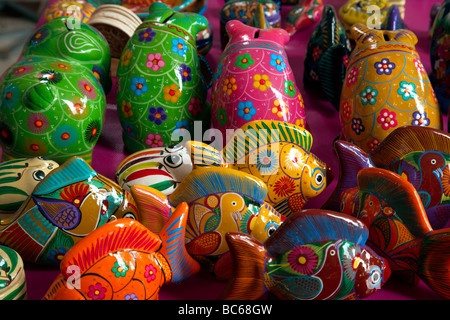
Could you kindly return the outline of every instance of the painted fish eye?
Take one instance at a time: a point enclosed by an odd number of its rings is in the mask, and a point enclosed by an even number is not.
[[[182,147],[184,146],[182,146],[178,144],[174,145],[166,146],[165,151],[171,153],[176,152],[184,148]]]
[[[336,250],[332,249],[331,251],[330,249],[330,255],[333,256],[336,254]]]
[[[268,236],[270,237],[275,231],[278,227],[278,224],[274,222],[270,222],[272,223],[268,223],[268,225],[266,227],[266,231]]]
[[[431,159],[431,164],[433,164],[433,165],[437,163],[437,160],[435,159]]]
[[[324,181],[322,173],[318,173],[315,177],[315,180],[316,184],[320,185],[320,184]]]
[[[373,288],[379,287],[380,283],[382,279],[382,273],[381,269],[377,266],[375,266],[371,269],[369,278],[370,280],[370,284],[372,287]]]
[[[373,206],[373,201],[370,201],[369,204],[369,206]]]
[[[32,173],[32,175],[33,179],[37,181],[40,181],[44,179],[45,177],[45,172],[41,170],[37,170]]]
[[[125,218],[130,218],[135,220],[136,218],[134,214],[130,212],[128,212],[122,217]]]
[[[236,206],[237,204],[237,202],[236,201],[232,201],[231,204],[232,206]]]
[[[165,157],[164,157],[163,161],[165,162],[163,163],[171,168],[176,168],[182,165],[183,161],[183,159],[181,156],[177,155],[169,155]]]

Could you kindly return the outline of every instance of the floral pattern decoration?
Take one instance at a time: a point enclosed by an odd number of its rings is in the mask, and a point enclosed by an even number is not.
[[[159,70],[165,66],[165,62],[162,58],[162,55],[159,53],[151,53],[147,55],[147,58],[146,67],[154,71],[158,71]]]
[[[391,74],[393,69],[395,69],[396,65],[388,59],[387,58],[383,58],[381,61],[375,62],[374,66],[376,70],[377,74],[382,75],[389,75]]]
[[[239,102],[238,104],[238,108],[237,115],[247,121],[250,121],[255,114],[256,114],[256,110],[253,106],[253,102],[251,101],[246,101],[244,102]]]
[[[150,107],[149,109],[149,113],[148,120],[155,123],[157,125],[161,125],[168,117],[164,110],[164,108],[160,106],[161,107],[154,108],[156,107]]]
[[[236,67],[239,67],[244,70],[248,68],[249,66],[254,64],[254,61],[249,53],[245,53],[245,54],[237,56],[235,64]]]
[[[376,102],[377,101],[375,97],[378,95],[378,91],[370,86],[366,86],[364,90],[360,92],[361,103],[364,105],[371,104],[369,105],[374,105]]]
[[[413,119],[411,123],[412,125],[421,126],[429,126],[430,124],[430,119],[427,117],[427,113],[425,112],[415,111],[412,115]]]
[[[387,109],[382,109],[379,116],[377,118],[377,122],[381,125],[382,129],[387,130],[392,127],[393,128],[397,126],[396,114],[393,110],[392,112]]]
[[[264,74],[263,75],[257,74],[253,77],[254,82],[253,83],[253,87],[260,90],[264,92],[265,91],[272,85],[269,79],[268,75]]]

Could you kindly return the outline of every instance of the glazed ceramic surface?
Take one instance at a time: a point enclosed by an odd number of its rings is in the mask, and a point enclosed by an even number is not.
[[[60,0],[54,2],[45,8],[44,15],[47,22],[48,22],[56,18],[63,17],[74,17],[81,21],[85,23],[90,19],[96,8],[91,4],[87,1],[79,0],[69,1],[71,0]]]
[[[25,261],[48,265],[58,264],[69,249],[81,239],[100,226],[117,218],[128,217],[140,220],[134,202],[129,193],[120,188],[117,184],[96,172],[81,158],[73,157],[57,168],[51,171],[36,187],[20,209],[14,214],[0,220],[0,243],[10,247],[18,252]]]
[[[340,20],[346,30],[350,30],[351,27],[355,24],[362,24],[367,26],[371,28],[379,28],[384,21],[388,12],[389,8],[391,4],[388,0],[348,0],[344,5],[339,8],[339,12]],[[374,12],[375,8],[378,11]]]
[[[0,300],[23,300],[27,298],[27,287],[24,266],[22,259],[17,252],[10,248],[0,245]]]
[[[40,157],[33,158],[28,158],[11,160],[0,163],[0,214],[11,214],[16,212],[29,196],[39,182],[44,179],[49,172],[59,167],[59,164],[51,160],[47,160]]]
[[[184,242],[184,234],[188,207],[185,203],[177,207],[161,234],[157,236],[140,223],[132,219],[119,219],[104,225],[90,234],[71,249],[64,258],[60,266],[61,273],[55,280],[45,295],[43,300],[158,300],[160,287],[165,283],[177,283],[198,272],[200,268],[199,264],[186,253]]]
[[[376,30],[357,24],[352,27],[353,38],[357,39],[356,46],[350,57],[342,90],[340,105],[340,115],[342,130],[342,139],[352,142],[367,152],[386,138],[395,128],[406,125],[425,126],[442,130],[441,113],[434,92],[427,74],[414,47],[418,39],[410,30],[386,31]]]
[[[445,1],[442,5],[436,16],[432,29],[432,34],[430,51],[431,67],[431,73],[430,78],[433,84],[437,99],[440,107],[444,114],[447,114],[449,110],[450,98],[450,94],[449,90],[450,84],[449,65],[450,56],[448,52],[450,44],[450,28],[447,22],[448,20],[450,9],[450,1]]]
[[[105,39],[93,28],[81,22],[71,30],[66,17],[52,20],[37,30],[26,44],[22,56],[19,61],[7,70],[0,85],[1,102],[0,107],[0,141],[3,151],[3,160],[41,156],[45,156],[61,164],[73,156],[83,157],[86,161],[91,162],[92,151],[101,133],[104,117],[104,110],[106,105],[105,90],[108,92],[110,60],[109,48]]]
[[[305,29],[310,26],[317,22],[321,17],[322,11],[324,7],[322,0],[299,0],[297,4],[288,12],[286,19],[286,26],[284,27],[289,34],[292,35],[296,32]]]
[[[176,12],[163,3],[155,3],[150,6],[150,15],[137,30],[126,46],[123,53],[118,67],[116,87],[117,95],[117,105],[120,122],[123,128],[123,138],[126,148],[133,153],[144,149],[172,145],[187,137],[188,141],[193,130],[195,120],[203,120],[206,127],[209,119],[209,109],[206,103],[206,85],[203,81],[200,69],[200,64],[195,42],[196,34],[208,27],[208,21],[202,15]]]
[[[306,127],[303,100],[298,88],[284,48],[285,44],[290,40],[286,31],[282,29],[259,29],[248,26],[237,20],[228,21],[226,26],[231,38],[218,63],[211,90],[212,100],[212,126],[220,131],[223,137],[217,137],[224,145],[234,130],[241,128],[247,122],[258,120],[277,120]]]
[[[310,209],[293,214],[269,237],[264,246],[253,238],[239,233],[229,233],[227,237],[234,264],[234,278],[222,294],[223,299],[260,299],[268,291],[283,300],[332,300],[357,299],[365,297],[380,289],[390,276],[390,269],[386,259],[382,258],[366,245],[369,232],[367,227],[357,219],[336,212]]]

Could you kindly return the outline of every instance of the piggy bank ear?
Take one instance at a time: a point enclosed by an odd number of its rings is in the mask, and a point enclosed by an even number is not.
[[[287,31],[283,29],[279,28],[275,28],[273,29],[267,29],[261,30],[259,38],[262,39],[266,40],[270,40],[276,42],[282,46],[289,42],[290,38],[290,37]]]
[[[245,24],[238,20],[230,20],[226,25],[226,31],[230,40],[229,42],[243,41],[248,40],[252,40],[253,38],[253,34],[255,33],[256,29]]]

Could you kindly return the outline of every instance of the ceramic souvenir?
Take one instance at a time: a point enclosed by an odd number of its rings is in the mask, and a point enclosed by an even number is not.
[[[35,188],[28,198],[16,213],[0,220],[0,243],[10,247],[18,252],[25,261],[46,265],[58,264],[63,256],[75,243],[100,226],[114,219],[125,217],[140,219],[134,201],[129,194],[112,181],[93,170],[82,158],[73,157],[57,168],[52,170]]]
[[[0,217],[3,214],[11,214],[16,212],[29,196],[39,182],[45,178],[48,173],[57,168],[59,164],[51,160],[48,160],[41,157],[36,157],[34,158],[26,158],[7,161],[0,163]]]
[[[109,47],[105,39],[93,28],[81,22],[71,30],[68,17],[54,19],[41,27],[33,34],[25,46],[20,59],[6,71],[0,85],[0,141],[3,151],[3,161],[19,158],[45,156],[61,164],[73,156],[80,156],[90,163],[92,156],[92,151],[101,133],[106,105],[105,92],[109,91],[110,81],[109,75],[110,61]]]
[[[253,300],[261,299],[268,291],[280,300],[336,300],[361,299],[380,289],[390,276],[390,270],[387,260],[376,254],[367,244],[369,229],[361,222],[355,218],[335,212],[313,209],[293,213],[269,238],[264,245],[248,235],[237,233],[229,233],[226,238],[233,258],[233,277],[220,298],[225,299]]]
[[[292,8],[289,11],[286,17],[286,23],[284,27],[291,37],[295,32],[305,29],[310,26],[317,22],[321,17],[322,11],[324,7],[322,0],[299,0],[297,4]]]
[[[351,31],[354,39],[358,39],[350,57],[340,99],[340,116],[342,131],[340,139],[350,141],[367,152],[373,146],[384,140],[395,128],[406,125],[416,125],[442,129],[442,123],[441,114],[430,82],[427,74],[414,47],[417,41],[415,34],[408,30],[387,31],[371,29],[361,24],[357,24],[352,27]]]
[[[0,300],[27,300],[27,288],[25,272],[23,261],[18,253],[12,249],[5,246],[0,246]]]
[[[232,169],[216,167],[204,167],[195,169],[183,180],[179,186],[171,195],[167,196],[150,187],[136,185],[131,188],[132,195],[137,204],[138,210],[145,218],[143,222],[150,230],[158,234],[174,208],[184,201],[189,205],[188,221],[186,227],[186,247],[189,253],[204,264],[207,269],[214,273],[217,279],[227,279],[230,275],[230,257],[224,234],[228,232],[237,231],[252,235],[263,243],[273,231],[281,224],[284,219],[274,208],[264,201],[267,191],[265,184],[259,179],[249,174]]]
[[[353,201],[346,204],[342,196],[345,191],[349,192],[357,186],[357,175],[360,169],[371,167],[379,167],[397,173],[409,181],[417,191],[425,208],[429,222],[434,230],[450,227],[450,134],[443,131],[425,127],[413,126],[404,126],[396,129],[377,147],[367,153],[355,145],[345,141],[335,141],[335,151],[339,161],[340,175],[335,189],[323,208],[342,211],[347,205],[352,205]]]
[[[176,12],[163,3],[153,3],[150,7],[150,15],[137,30],[126,46],[119,63],[116,82],[117,104],[120,122],[122,126],[124,143],[129,152],[133,153],[151,147],[160,147],[174,144],[190,134],[193,130],[195,120],[203,120],[206,127],[210,116],[209,108],[206,102],[207,89],[200,68],[200,64],[195,44],[196,34],[208,26],[208,22],[205,17],[197,14]]]
[[[435,91],[436,97],[442,112],[446,115],[449,111],[450,99],[450,70],[449,66],[450,56],[449,52],[450,42],[450,27],[447,22],[450,16],[449,14],[450,10],[450,1],[443,2],[434,22],[431,40],[430,54],[431,66],[431,70],[430,79],[433,85]]]
[[[225,50],[219,59],[211,90],[212,100],[212,127],[220,130],[222,137],[218,138],[224,145],[230,133],[240,128],[249,121],[262,120],[277,120],[306,127],[304,104],[292,70],[289,63],[284,47],[289,40],[289,36],[285,30],[280,28],[270,29],[260,29],[248,26],[237,20],[227,22],[226,28],[231,38]]]
[[[49,3],[45,10],[44,14],[46,22],[48,22],[56,18],[63,17],[73,17],[77,19],[82,22],[87,23],[90,18],[96,9],[92,4],[87,1],[81,0],[59,0]]]
[[[221,45],[223,51],[228,44],[230,36],[226,27],[227,23],[232,20],[237,20],[247,25],[260,28],[264,25],[267,28],[281,28],[281,14],[279,6],[273,0],[230,0],[225,3],[220,12],[220,23]],[[263,8],[264,15],[260,16],[261,5]]]
[[[417,283],[418,277],[434,291],[449,300],[450,296],[447,286],[450,280],[448,274],[450,239],[450,229],[433,230],[429,222],[419,194],[410,182],[393,172],[378,168],[364,168],[358,172],[358,188],[360,200],[357,210],[356,217],[368,227],[370,231],[369,238],[372,248],[388,259],[393,274],[410,284]]]
[[[344,28],[349,31],[354,24],[362,24],[372,28],[380,29],[381,25],[384,21],[388,12],[389,8],[391,4],[388,0],[349,0],[339,8],[339,14],[340,20]]]
[[[303,81],[305,86],[311,89],[318,89],[323,92],[336,109],[339,109],[340,93],[336,88],[341,88],[343,84],[349,57],[352,50],[347,34],[340,22],[332,5],[326,5],[323,10],[322,16],[320,22],[315,28],[309,40],[304,63],[304,68]],[[323,78],[320,74],[324,74]]]
[[[54,281],[44,297],[44,300],[158,300],[160,287],[166,283],[178,283],[199,271],[200,265],[186,251],[184,239],[188,208],[187,203],[182,203],[175,210],[160,235],[156,235],[136,220],[124,218],[106,224],[94,231],[79,242],[67,253],[60,265],[61,273]]]
[[[400,11],[397,5],[391,5],[389,8],[385,18],[382,24],[380,29],[383,30],[391,30],[391,31],[403,29],[408,29],[407,25],[406,25],[401,16]]]

